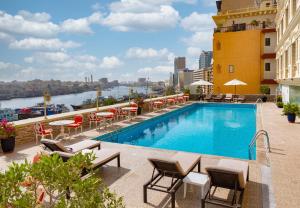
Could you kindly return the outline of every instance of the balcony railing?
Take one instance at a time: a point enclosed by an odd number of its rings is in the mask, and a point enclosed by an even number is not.
[[[215,34],[216,33],[221,32],[235,32],[251,30],[256,30],[269,29],[273,28],[272,29],[276,27],[275,23],[268,23],[264,22],[262,23],[258,23],[248,24],[244,23],[238,24],[234,24],[230,26],[224,27],[219,27],[214,29]]]
[[[273,10],[277,8],[277,4],[275,3],[271,3],[273,4],[263,6],[261,7],[251,7],[238,9],[228,10],[218,12],[218,15],[226,15],[238,13],[241,13],[256,12],[268,10]]]

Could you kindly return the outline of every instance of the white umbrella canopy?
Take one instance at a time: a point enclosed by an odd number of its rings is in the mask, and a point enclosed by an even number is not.
[[[236,86],[243,85],[248,85],[246,83],[236,79],[234,79],[224,84],[226,86],[235,86],[235,95],[236,93]]]
[[[190,85],[194,86],[212,86],[213,84],[204,80],[201,79],[201,80],[195,82]]]
[[[236,79],[234,79],[224,84],[226,86],[231,86],[244,85],[248,85],[246,83]]]

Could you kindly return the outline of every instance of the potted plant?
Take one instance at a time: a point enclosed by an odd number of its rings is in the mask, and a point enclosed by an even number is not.
[[[259,24],[260,23],[256,20],[252,20],[250,24],[253,26],[258,26]]]
[[[278,108],[283,108],[284,105],[283,102],[278,101],[276,104]]]
[[[15,141],[16,131],[15,126],[11,123],[10,123],[5,119],[3,119],[0,123],[0,134],[1,144],[3,152],[11,152],[14,150],[15,146]]]
[[[287,103],[287,104],[282,107],[284,107],[283,111],[286,116],[287,114],[288,121],[291,123],[295,123],[296,117],[296,115],[300,115],[298,114],[300,113],[298,104],[292,103]]]
[[[270,88],[267,86],[262,86],[261,85],[260,90],[263,95],[261,98],[263,102],[266,102],[267,100],[267,96],[265,95],[270,94]]]

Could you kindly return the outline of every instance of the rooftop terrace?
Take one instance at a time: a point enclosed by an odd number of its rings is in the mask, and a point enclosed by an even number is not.
[[[246,189],[244,200],[243,207],[297,207],[300,203],[299,195],[300,187],[300,178],[299,174],[300,170],[299,153],[300,139],[299,141],[300,123],[292,124],[287,123],[286,118],[281,115],[281,110],[276,107],[273,103],[267,103],[261,105],[261,111],[258,109],[257,125],[262,128],[268,131],[270,136],[272,153],[266,154],[262,140],[258,141],[257,157],[257,161],[250,161],[250,181]],[[103,142],[102,147],[107,147],[117,149],[121,152],[121,169],[116,168],[115,160],[111,162],[106,166],[102,167],[99,172],[99,176],[103,178],[104,183],[112,190],[116,192],[119,196],[124,196],[126,207],[140,208],[141,207],[170,207],[169,197],[158,192],[151,192],[149,195],[149,203],[144,205],[142,194],[142,185],[151,177],[152,169],[150,163],[146,160],[150,156],[158,156],[169,157],[176,153],[176,151],[167,151],[121,144],[116,144]],[[74,135],[72,140],[67,143],[74,143],[80,140],[95,138],[100,135],[159,115],[181,107],[179,105],[159,112],[152,112],[138,117],[131,122],[125,121],[121,121],[104,131],[93,130],[89,130],[79,135]],[[30,160],[37,152],[41,150],[40,146],[33,143],[26,143],[28,144],[18,145],[15,151],[10,154],[5,154],[0,153],[0,164],[1,169],[5,169],[11,162],[21,162],[26,158]],[[176,196],[176,207],[200,207],[200,201],[198,191],[195,187],[189,187],[186,200],[183,197],[183,187],[181,187]],[[201,169],[204,173],[204,168],[209,165],[214,164],[222,157],[218,157],[210,155],[202,155],[201,164]],[[226,192],[222,190],[216,195],[224,195]]]

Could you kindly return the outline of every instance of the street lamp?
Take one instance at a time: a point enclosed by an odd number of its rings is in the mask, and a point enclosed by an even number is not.
[[[47,92],[49,91],[45,91],[43,96],[44,100],[44,118],[47,119],[47,103],[51,101],[51,95]]]
[[[99,96],[101,96],[101,87],[98,87],[96,91],[96,105],[97,113],[99,110]]]

